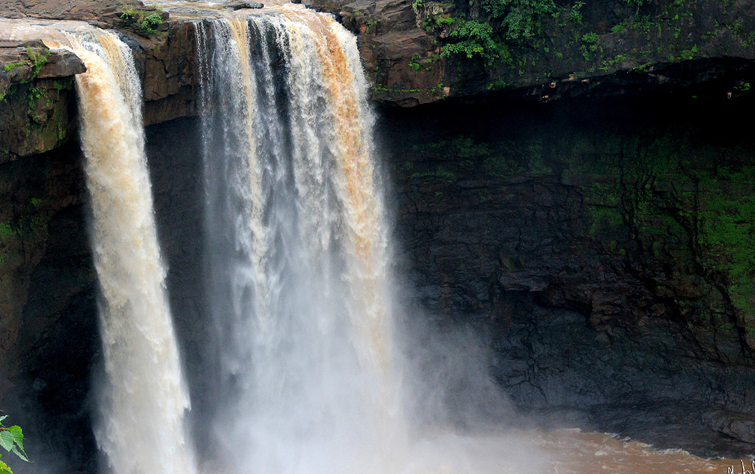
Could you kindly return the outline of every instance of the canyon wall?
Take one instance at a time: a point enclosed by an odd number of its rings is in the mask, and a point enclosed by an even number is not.
[[[644,96],[541,104],[507,102],[385,111],[382,132],[395,188],[398,239],[402,249],[401,262],[415,289],[415,308],[432,315],[441,327],[462,321],[481,329],[493,350],[490,369],[516,406],[563,421],[619,431],[668,447],[677,446],[710,456],[722,445],[703,432],[720,431],[749,444],[753,441],[748,427],[752,418],[753,349],[752,312],[753,206],[753,143],[746,124],[737,118],[747,111],[744,103]]]

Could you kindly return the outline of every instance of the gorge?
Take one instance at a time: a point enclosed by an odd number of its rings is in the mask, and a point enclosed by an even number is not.
[[[461,433],[473,433],[481,417],[498,426],[561,426],[615,432],[665,448],[684,448],[696,454],[738,457],[753,453],[753,345],[753,146],[748,115],[754,56],[746,39],[752,13],[745,4],[720,6],[721,32],[692,52],[692,45],[677,45],[676,58],[656,46],[651,55],[614,53],[652,34],[630,24],[614,33],[623,2],[587,6],[582,29],[599,31],[598,40],[561,45],[564,60],[544,78],[540,61],[525,64],[522,75],[455,56],[437,59],[432,54],[433,34],[443,39],[442,27],[418,28],[429,10],[442,19],[454,17],[448,6],[402,2],[310,5],[333,12],[359,36],[359,51],[368,71],[375,111],[378,186],[386,185],[387,224],[379,240],[395,234],[397,244],[387,255],[395,293],[399,348],[408,368],[401,385],[421,394],[409,409],[426,424],[452,425]],[[199,456],[233,463],[274,462],[232,457],[217,432],[279,446],[269,432],[239,433],[238,427],[289,419],[288,433],[306,433],[310,414],[334,412],[354,399],[348,390],[370,389],[372,381],[349,377],[355,387],[324,398],[329,408],[313,397],[304,415],[292,416],[289,400],[272,392],[252,395],[268,407],[248,422],[232,407],[246,402],[236,389],[274,378],[281,368],[253,374],[240,370],[270,347],[237,348],[258,329],[226,326],[213,315],[260,303],[250,294],[309,294],[302,302],[285,296],[279,314],[346,314],[316,308],[355,306],[343,289],[350,271],[343,233],[351,224],[339,217],[337,184],[318,185],[318,172],[297,173],[280,156],[294,156],[311,168],[306,150],[317,149],[332,158],[334,137],[354,136],[332,130],[325,99],[312,99],[332,85],[297,79],[296,68],[313,73],[274,46],[289,28],[272,20],[243,32],[258,61],[239,74],[219,42],[239,34],[238,26],[198,21],[205,6],[196,2],[194,12],[174,13],[152,33],[123,23],[123,7],[99,2],[98,26],[123,28],[143,83],[146,154],[154,196],[157,229],[167,269],[166,285],[192,400],[191,423]],[[2,71],[2,228],[2,407],[41,442],[33,452],[43,469],[94,472],[98,464],[92,422],[98,410],[91,387],[104,362],[99,340],[94,262],[85,228],[93,196],[84,189],[84,169],[72,77],[85,69],[76,56],[33,42],[4,37],[3,62],[20,65]],[[208,157],[233,143],[262,141],[264,169],[280,185],[257,189],[243,177],[232,194],[207,180]],[[225,210],[263,200],[269,198],[260,219],[281,215],[272,233],[274,253],[261,257],[253,235],[223,236],[201,230],[229,225]],[[344,322],[322,321],[295,344],[272,345],[294,361],[314,360],[303,351],[325,327],[344,327]],[[308,364],[290,374],[316,395],[341,381],[314,376],[326,369]],[[708,20],[699,4],[679,27],[679,42],[695,41]],[[299,240],[281,247],[294,234],[334,246],[327,265]],[[219,279],[208,285],[205,275],[235,266],[242,283]],[[640,13],[660,24],[666,21],[661,1]],[[673,28],[651,39],[671,49]],[[66,12],[49,13],[86,17],[86,1]],[[228,245],[211,240],[236,239],[235,251],[205,252]],[[269,336],[285,342],[293,333],[271,327]],[[309,176],[312,187],[291,188],[296,176]],[[269,259],[272,274],[255,274],[260,259]],[[371,426],[343,420],[344,434]],[[290,6],[304,18],[317,17],[311,7]],[[305,277],[314,258],[321,279]],[[244,86],[227,85],[245,76],[258,78]],[[307,204],[292,205],[293,195],[311,196]],[[298,122],[286,110],[310,110]],[[232,348],[232,358],[213,352],[216,347]],[[236,108],[239,119],[214,113]],[[510,414],[512,405],[537,421]],[[739,31],[730,16],[738,14],[744,26]],[[207,293],[225,295],[208,305]],[[336,227],[320,227],[319,214]],[[498,386],[476,379],[490,374]],[[15,16],[12,2],[2,14]],[[251,221],[240,229],[260,228]]]

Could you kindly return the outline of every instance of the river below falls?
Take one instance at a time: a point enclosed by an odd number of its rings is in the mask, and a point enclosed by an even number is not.
[[[461,435],[448,432],[425,436],[421,441],[415,442],[409,450],[407,463],[399,468],[399,472],[415,474],[600,474],[606,473],[641,474],[711,473],[730,474],[752,474],[755,470],[752,456],[738,459],[704,459],[679,449],[657,449],[647,444],[610,434],[593,432],[583,432],[578,429],[560,429],[549,431],[510,431],[500,434],[476,435]]]
[[[753,470],[752,459],[721,459],[707,460],[676,449],[660,450],[643,443],[607,434],[581,432],[577,430],[559,430],[534,436],[534,441],[547,453],[551,460],[550,472],[558,474],[626,473],[637,474],[709,473],[741,473],[743,465],[745,472]]]

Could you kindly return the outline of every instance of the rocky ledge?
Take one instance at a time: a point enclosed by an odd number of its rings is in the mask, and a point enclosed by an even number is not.
[[[68,138],[72,128],[71,121],[71,109],[75,102],[71,89],[74,75],[85,71],[84,65],[78,57],[67,51],[51,51],[41,41],[23,42],[5,41],[0,43],[0,101],[3,105],[0,109],[0,121],[3,125],[0,129],[0,163],[7,161],[19,156],[26,156],[51,150],[63,144]]]
[[[547,14],[505,9],[497,13],[474,2],[438,2],[422,0],[313,0],[309,7],[333,13],[358,36],[361,55],[372,84],[372,99],[389,105],[410,106],[451,99],[479,101],[499,96],[546,102],[575,96],[596,97],[641,92],[681,93],[690,96],[733,97],[747,91],[755,72],[755,0],[732,2],[682,2],[667,0],[633,3],[626,0],[613,0],[596,4],[539,0],[532,5],[553,5]],[[143,79],[146,125],[194,114],[196,87],[195,41],[193,28],[188,22],[171,20],[168,14],[134,1],[39,0],[34,2],[21,0],[0,5],[0,16],[11,18],[43,18],[87,21],[99,27],[118,29],[134,49]],[[14,83],[30,84],[29,89],[48,89],[33,82],[43,76],[29,77],[36,67],[18,46],[11,43],[7,54],[0,56],[0,66],[8,68],[22,60],[25,64],[5,76],[0,70],[0,93]],[[0,150],[7,157],[39,152],[59,145],[66,134],[61,132],[61,139],[24,139],[5,137]],[[509,15],[524,14],[526,30],[511,29]],[[64,110],[68,103],[57,104],[55,96],[39,102],[50,105],[50,110]],[[231,9],[259,7],[255,2],[238,2],[228,5]],[[68,118],[61,114],[56,117],[60,130],[69,130]],[[38,112],[29,111],[27,122],[34,128],[34,117],[42,118]],[[16,96],[19,102],[30,102],[27,89]],[[38,72],[47,74],[58,53]],[[58,67],[55,77],[63,77],[67,70]],[[14,114],[23,115],[20,104]],[[466,30],[478,28],[474,34]]]
[[[168,14],[163,12],[155,13],[140,3],[74,2],[47,2],[55,6],[47,9],[42,7],[43,2],[35,3],[35,7],[25,11],[19,7],[20,3],[0,6],[0,15],[12,18],[17,17],[35,17],[65,20],[84,20],[101,27],[116,28],[134,51],[137,67],[142,76],[145,103],[144,118],[145,126],[193,114],[194,89],[192,85],[195,76],[193,31],[189,23],[167,23]],[[0,35],[0,110],[0,120],[5,124],[0,130],[0,162],[53,150],[66,142],[77,124],[73,86],[73,76],[86,70],[84,64],[75,54],[62,50],[51,50],[40,41],[23,42],[5,39]],[[150,14],[158,15],[161,24],[147,32],[138,19],[146,18]]]
[[[155,13],[157,9],[147,7],[138,0],[7,0],[0,5],[0,16],[5,18],[14,19],[30,18],[56,20],[78,20],[85,21],[95,26],[107,29],[128,27],[123,17],[123,12],[144,13]]]
[[[558,2],[542,0],[527,2],[485,1],[371,0],[312,0],[313,7],[338,14],[346,26],[359,35],[361,52],[367,70],[373,81],[373,98],[393,105],[410,106],[437,101],[449,97],[470,97],[510,91],[539,100],[553,100],[578,91],[592,93],[596,84],[602,84],[601,94],[623,94],[629,89],[675,86],[684,89],[693,83],[711,81],[726,74],[729,59],[738,58],[752,71],[755,46],[751,32],[755,29],[755,9],[752,1],[722,2],[658,0],[654,1]],[[717,92],[724,95],[741,83],[725,80]],[[699,60],[705,63],[704,74],[689,74]]]

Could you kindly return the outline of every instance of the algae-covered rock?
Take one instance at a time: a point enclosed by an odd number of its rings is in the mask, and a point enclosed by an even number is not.
[[[0,163],[20,157],[52,150],[65,142],[76,125],[76,119],[72,112],[75,102],[73,87],[73,76],[86,70],[79,57],[67,51],[49,49],[40,41],[26,42],[6,42],[0,45],[0,121],[3,125],[0,129]]]

